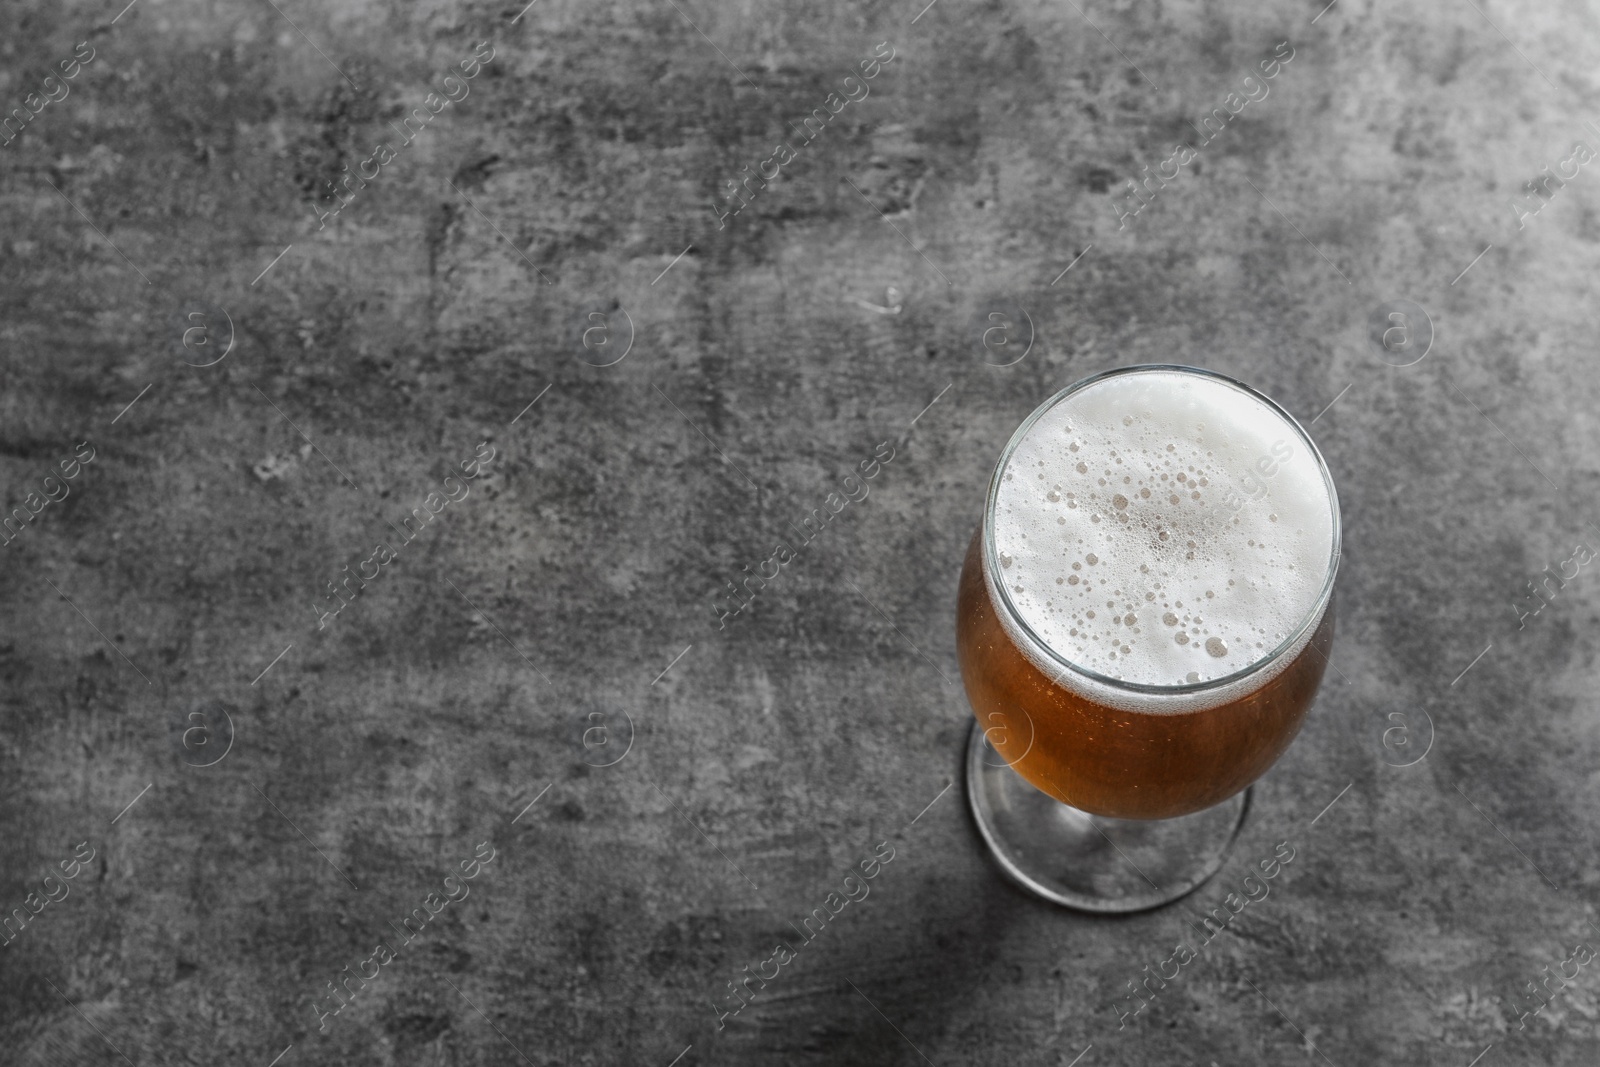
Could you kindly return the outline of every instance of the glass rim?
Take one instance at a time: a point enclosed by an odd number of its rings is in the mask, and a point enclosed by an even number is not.
[[[1216,371],[1179,364],[1150,363],[1120,367],[1090,375],[1068,385],[1036,407],[1014,431],[996,463],[987,492],[982,525],[982,563],[991,599],[998,590],[998,607],[1030,643],[1054,663],[1094,683],[1124,692],[1178,696],[1203,693],[1239,683],[1273,668],[1288,652],[1298,649],[1323,617],[1331,598],[1341,553],[1341,518],[1337,490],[1322,454],[1300,421],[1267,395],[1236,379]],[[1107,378],[1150,372],[1172,372],[1211,379],[1235,389],[1260,402],[1283,419],[1297,435],[1315,461],[1326,489],[1331,512],[1331,542],[1324,583],[1313,607],[1288,636],[1262,658],[1227,676],[1190,683],[1164,684],[1137,683],[1105,675],[1073,661],[1054,648],[1032,628],[1012,600],[1004,582],[998,579],[999,569],[994,533],[994,522],[1001,478],[1016,449],[1041,417],[1070,396]]]

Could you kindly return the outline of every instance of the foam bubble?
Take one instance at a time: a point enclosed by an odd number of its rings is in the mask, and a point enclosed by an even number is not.
[[[1112,375],[1073,392],[1043,413],[1011,451],[993,503],[993,544],[1005,566],[1006,595],[1028,628],[1059,658],[1111,679],[1148,686],[1177,686],[1223,678],[1255,666],[1293,636],[1319,606],[1333,548],[1336,506],[1319,462],[1295,426],[1259,399],[1219,379],[1175,370],[1152,369]],[[1038,476],[1011,478],[1013,470]]]

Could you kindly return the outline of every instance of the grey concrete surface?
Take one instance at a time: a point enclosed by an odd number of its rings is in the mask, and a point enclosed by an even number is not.
[[[1,549],[0,907],[31,919],[0,950],[0,1062],[49,1065],[952,1064],[1592,1064],[1600,1050],[1595,944],[1597,759],[1596,486],[1595,277],[1600,17],[1592,5],[1500,2],[827,2],[422,3],[281,0],[35,1],[0,5],[0,95],[32,118],[0,154],[0,482],[7,506],[37,509]],[[1346,527],[1334,669],[1299,741],[1257,787],[1251,822],[1219,877],[1182,904],[1118,921],[1069,914],[1014,891],[986,859],[964,806],[958,771],[968,720],[953,651],[954,584],[991,464],[1013,427],[1046,395],[1088,372],[1146,360],[1205,365],[1255,383],[1308,423],[1337,477]],[[894,459],[748,609],[718,628],[719,593],[887,441]],[[1282,877],[1129,1020],[1122,998],[1280,841],[1296,850]],[[894,851],[858,900],[721,1029],[715,1002],[884,843]],[[772,158],[781,175],[724,218],[725,189]],[[1528,582],[1569,560],[1561,587],[1535,616]],[[378,972],[336,1016],[328,983]],[[1294,55],[1270,81],[1243,81],[1285,41]],[[377,575],[346,605],[327,584],[359,570]],[[895,56],[866,83],[844,82],[883,43]],[[994,310],[1011,316],[1010,348],[980,340]],[[1420,305],[1385,350],[1389,304]],[[396,526],[437,509],[407,544]]]

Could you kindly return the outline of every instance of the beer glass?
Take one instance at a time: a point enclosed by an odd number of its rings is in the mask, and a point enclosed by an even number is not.
[[[1337,494],[1321,454],[1294,418],[1264,395],[1221,374],[1184,366],[1143,364],[1098,374],[1065,388],[1036,409],[1014,433],[995,467],[980,528],[968,547],[959,587],[957,641],[963,682],[975,716],[966,759],[968,799],[978,827],[998,866],[1020,886],[1062,905],[1103,913],[1138,911],[1170,902],[1197,888],[1220,867],[1246,815],[1251,785],[1291,744],[1320,684],[1334,634],[1333,586],[1341,547]]]

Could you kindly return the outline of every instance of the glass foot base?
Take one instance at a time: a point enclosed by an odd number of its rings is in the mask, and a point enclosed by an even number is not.
[[[1060,905],[1097,913],[1128,913],[1154,908],[1181,898],[1202,884],[1222,866],[1249,808],[1249,789],[1214,807],[1187,816],[1160,820],[1126,820],[1093,815],[1062,803],[1033,787],[1005,763],[975,720],[966,759],[968,800],[979,829],[1000,869],[1021,887]]]

